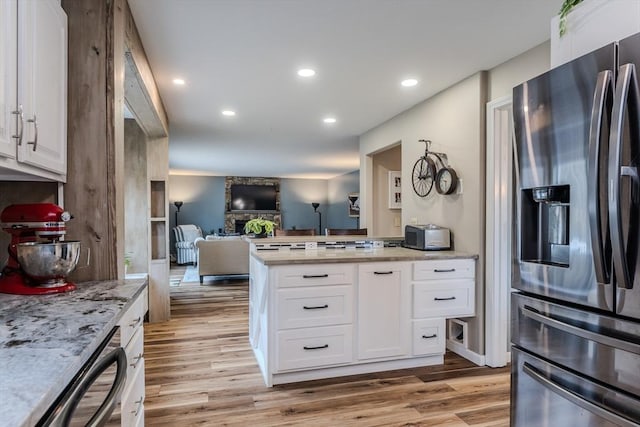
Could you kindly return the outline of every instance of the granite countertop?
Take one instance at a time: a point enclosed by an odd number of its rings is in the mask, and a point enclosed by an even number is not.
[[[399,247],[383,247],[379,248],[325,248],[314,250],[290,250],[284,249],[276,250],[252,251],[251,255],[265,265],[309,264],[320,263],[340,263],[363,262],[405,261],[449,259],[477,259],[479,255],[456,251],[422,251]]]
[[[0,403],[0,426],[34,426],[117,323],[136,297],[146,288],[147,280],[143,278],[120,281],[99,281],[78,283],[75,291],[61,294],[34,296],[0,294]]]

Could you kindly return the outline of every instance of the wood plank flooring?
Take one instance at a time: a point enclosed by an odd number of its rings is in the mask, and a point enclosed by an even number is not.
[[[145,411],[146,426],[451,426],[509,426],[509,369],[479,367],[452,353],[447,353],[444,365],[289,384],[268,388],[264,384],[248,342],[248,283],[244,281],[228,281],[205,286],[183,285],[171,288],[171,321],[145,325],[146,400]]]

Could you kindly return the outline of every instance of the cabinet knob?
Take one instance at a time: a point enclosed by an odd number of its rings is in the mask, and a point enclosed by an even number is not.
[[[27,144],[29,145],[33,145],[33,151],[36,151],[38,142],[38,132],[37,119],[35,114],[34,114],[32,119],[28,119],[27,122],[29,123],[33,123],[34,127],[34,140],[32,141],[28,141]]]

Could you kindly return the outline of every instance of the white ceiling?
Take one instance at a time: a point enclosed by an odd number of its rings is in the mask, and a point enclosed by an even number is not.
[[[477,71],[491,68],[549,39],[550,18],[559,11],[562,0],[128,0],[170,120],[170,167],[173,173],[220,175],[328,178],[359,169],[358,136],[414,105]],[[318,72],[314,78],[305,80],[295,73],[300,67],[312,67]],[[412,88],[402,88],[399,83],[406,77],[418,78],[419,84]],[[327,126],[321,119],[329,115],[336,116],[337,123]],[[238,114],[231,118],[221,116],[222,109],[234,109]],[[183,87],[171,82],[177,76],[187,81]]]

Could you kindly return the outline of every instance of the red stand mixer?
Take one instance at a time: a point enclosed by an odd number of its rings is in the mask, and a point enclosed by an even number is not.
[[[11,242],[8,249],[9,258],[0,278],[0,293],[27,295],[35,295],[68,292],[77,288],[74,284],[66,281],[66,277],[76,266],[79,258],[80,246],[78,241],[59,241],[66,233],[66,222],[71,219],[71,215],[55,204],[47,203],[37,203],[35,204],[17,204],[6,207],[0,215],[0,228],[11,235]]]

